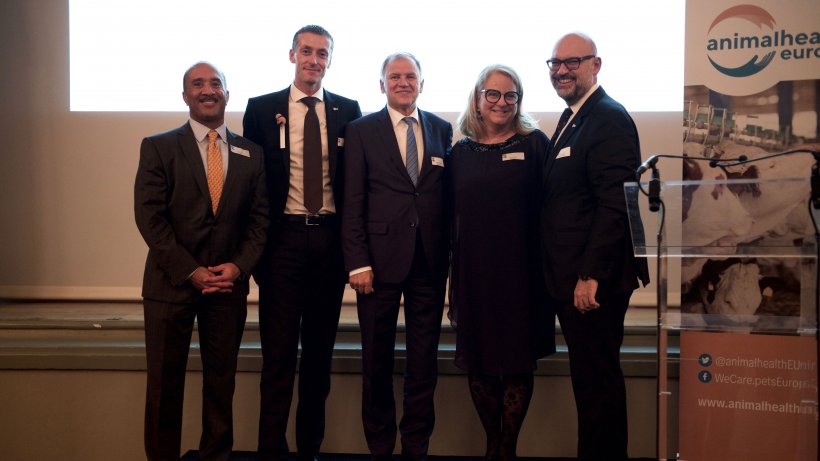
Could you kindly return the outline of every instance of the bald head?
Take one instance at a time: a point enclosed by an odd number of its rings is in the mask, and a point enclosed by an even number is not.
[[[560,47],[571,47],[578,50],[583,50],[583,55],[597,55],[597,48],[593,40],[588,36],[582,33],[576,33],[571,33],[564,36],[557,42],[553,50],[553,56],[555,56]]]
[[[555,62],[562,62],[557,68],[550,67],[550,77],[557,94],[570,106],[579,101],[597,82],[597,75],[601,67],[601,60],[597,55],[597,47],[592,39],[582,33],[572,33],[564,36],[555,45],[551,60]],[[572,70],[568,67],[576,67]]]

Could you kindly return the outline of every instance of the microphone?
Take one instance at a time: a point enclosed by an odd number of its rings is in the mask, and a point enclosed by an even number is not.
[[[660,182],[660,177],[658,169],[654,164],[650,166],[652,170],[651,179],[649,183],[648,199],[649,203],[649,210],[652,212],[659,212],[661,202],[660,197],[660,191],[661,187]]]
[[[636,175],[639,177],[646,171],[651,168],[654,169],[657,162],[660,156],[658,155],[652,155],[639,166],[636,170]]]

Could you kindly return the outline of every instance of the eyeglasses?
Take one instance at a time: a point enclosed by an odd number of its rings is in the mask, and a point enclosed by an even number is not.
[[[546,61],[548,66],[551,71],[558,71],[563,63],[568,70],[577,70],[580,66],[581,62],[590,59],[597,57],[594,55],[587,55],[582,57],[578,57],[568,58],[564,60],[556,59],[550,59]]]
[[[485,89],[481,90],[487,102],[492,103],[496,103],[501,100],[502,95],[500,91],[493,89]],[[503,97],[505,102],[510,105],[516,104],[519,100],[521,96],[518,92],[512,91],[508,91],[510,92],[503,93]]]

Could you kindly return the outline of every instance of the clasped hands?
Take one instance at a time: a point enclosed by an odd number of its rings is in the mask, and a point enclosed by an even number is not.
[[[226,263],[215,266],[203,267],[199,267],[194,271],[189,280],[203,295],[207,295],[217,293],[231,293],[234,285],[234,281],[241,275],[241,270],[233,263]]]

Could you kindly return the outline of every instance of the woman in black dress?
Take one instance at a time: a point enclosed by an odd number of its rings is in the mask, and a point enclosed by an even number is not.
[[[482,71],[470,95],[467,109],[457,120],[458,128],[466,137],[454,145],[450,162],[453,234],[449,316],[457,333],[456,365],[467,371],[471,395],[487,435],[486,460],[515,460],[517,439],[533,392],[533,374],[537,359],[554,352],[554,320],[544,301],[537,235],[542,162],[548,143],[546,135],[537,128],[537,122],[521,110],[523,91],[520,79],[512,68],[494,64]]]

